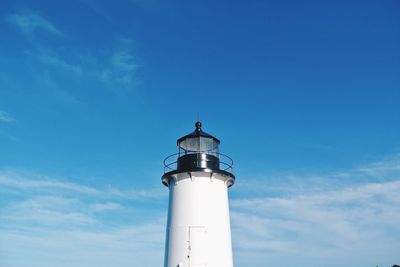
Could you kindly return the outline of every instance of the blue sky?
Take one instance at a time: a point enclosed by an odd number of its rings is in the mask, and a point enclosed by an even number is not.
[[[389,266],[399,262],[400,206],[400,1],[185,1],[134,0],[5,1],[0,6],[0,266],[61,266],[162,266],[168,190],[161,184],[163,158],[176,151],[176,139],[193,130],[194,123],[199,117],[205,130],[221,139],[223,152],[234,158],[237,181],[230,194],[235,266]]]

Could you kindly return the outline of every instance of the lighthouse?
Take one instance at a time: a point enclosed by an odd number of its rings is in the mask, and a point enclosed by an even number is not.
[[[235,180],[233,173],[233,162],[231,158],[221,153],[219,149],[220,141],[215,137],[203,131],[201,122],[195,122],[195,131],[182,137],[177,140],[178,152],[164,159],[164,174],[162,178],[162,183],[169,188],[169,203],[166,235],[164,267],[233,267],[228,194],[228,188],[234,184]]]

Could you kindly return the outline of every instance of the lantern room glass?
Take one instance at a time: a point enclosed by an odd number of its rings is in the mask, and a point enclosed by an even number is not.
[[[213,138],[201,136],[198,136],[194,137],[188,137],[184,139],[178,143],[179,151],[179,156],[182,156],[188,154],[203,153],[213,155],[219,157],[219,142]]]

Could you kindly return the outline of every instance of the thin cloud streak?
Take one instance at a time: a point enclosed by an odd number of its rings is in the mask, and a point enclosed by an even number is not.
[[[89,187],[72,183],[66,182],[62,182],[54,180],[47,179],[47,180],[23,179],[12,177],[5,176],[0,174],[0,184],[9,187],[19,189],[36,189],[40,190],[51,189],[49,190],[56,189],[67,190],[74,191],[78,193],[90,194],[91,195],[96,194],[100,194],[99,190]]]
[[[400,171],[400,154],[388,159],[376,162],[375,163],[360,167],[358,170],[361,173],[363,173],[370,176],[377,177],[387,178],[387,176],[393,174],[398,180],[399,176],[398,175]]]
[[[35,58],[39,61],[48,66],[49,66],[66,71],[66,72],[71,73],[75,75],[82,75],[84,71],[81,65],[69,63],[64,60],[60,55],[53,51],[49,50],[44,50],[42,49],[41,51],[36,53],[30,52],[27,53],[30,57]]]
[[[29,51],[25,53],[28,59],[35,61],[35,63],[40,64],[48,71],[52,73],[64,73],[68,74],[72,82],[77,82],[84,78],[90,80],[100,83],[108,87],[113,87],[134,88],[141,83],[138,74],[140,67],[134,54],[131,48],[131,41],[125,40],[119,41],[117,46],[106,51],[96,51],[102,55],[98,56],[92,55],[93,52],[77,51],[71,49],[67,52],[59,52],[48,47]]]
[[[5,18],[6,22],[10,24],[15,26],[25,34],[28,35],[32,35],[38,31],[42,31],[50,33],[59,36],[63,36],[63,33],[51,22],[40,15],[32,11],[24,11],[26,12],[21,12],[7,15]]]
[[[0,185],[13,189],[20,190],[31,190],[51,192],[54,190],[67,191],[92,196],[107,198],[136,199],[144,199],[142,198],[154,199],[166,196],[165,190],[159,189],[131,189],[123,190],[110,186],[103,188],[96,188],[74,183],[61,181],[56,179],[48,178],[37,179],[33,174],[31,179],[21,178],[17,175],[4,173],[0,173]]]
[[[15,120],[11,115],[4,111],[1,111],[0,109],[0,122],[14,122]]]
[[[259,177],[255,179],[252,177],[242,177],[236,184],[236,188],[241,187],[235,193],[241,194],[266,195],[264,194],[275,195],[306,194],[317,193],[323,190],[327,191],[340,190],[346,185],[350,183],[354,185],[363,185],[367,183],[374,183],[393,181],[398,181],[400,178],[400,154],[396,154],[385,159],[356,167],[352,169],[320,174],[313,173],[300,175],[289,175],[271,174]],[[260,180],[267,181],[260,184]]]

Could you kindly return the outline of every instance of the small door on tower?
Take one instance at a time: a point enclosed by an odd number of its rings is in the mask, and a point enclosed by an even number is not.
[[[189,253],[190,257],[189,259],[190,267],[207,267],[209,255],[208,251],[209,247],[206,228],[201,226],[189,226],[189,240],[190,248]]]

